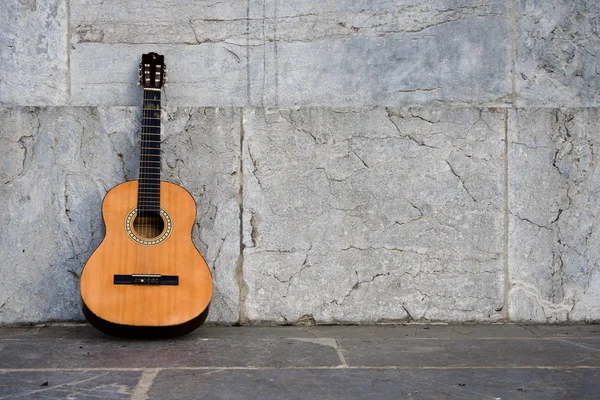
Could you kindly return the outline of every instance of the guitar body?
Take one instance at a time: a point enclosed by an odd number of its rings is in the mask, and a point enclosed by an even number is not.
[[[88,260],[81,275],[81,293],[84,314],[90,323],[101,331],[119,336],[138,337],[169,337],[188,333],[203,323],[207,316],[213,288],[210,270],[191,240],[191,232],[195,222],[196,206],[192,196],[180,186],[166,182],[160,182],[160,204],[163,227],[156,232],[144,232],[144,224],[138,220],[136,226],[136,208],[138,204],[138,181],[130,181],[116,186],[108,192],[103,202],[102,211],[106,229],[106,237]]]

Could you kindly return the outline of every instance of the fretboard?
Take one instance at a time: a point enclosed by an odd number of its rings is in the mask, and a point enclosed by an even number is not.
[[[143,111],[142,118],[140,162],[138,193],[138,215],[143,214],[160,212],[160,190],[161,168],[161,94],[160,90],[144,89]]]

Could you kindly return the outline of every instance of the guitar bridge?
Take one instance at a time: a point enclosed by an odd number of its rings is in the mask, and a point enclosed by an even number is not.
[[[114,275],[114,284],[116,285],[120,284],[143,285],[179,285],[179,277],[175,276],[155,274],[132,274],[130,275]]]

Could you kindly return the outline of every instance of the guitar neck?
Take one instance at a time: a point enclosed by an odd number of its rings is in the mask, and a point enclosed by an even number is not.
[[[156,213],[160,212],[160,190],[161,168],[161,89],[145,88],[144,91],[141,138],[140,164],[138,184],[138,214],[143,214]]]

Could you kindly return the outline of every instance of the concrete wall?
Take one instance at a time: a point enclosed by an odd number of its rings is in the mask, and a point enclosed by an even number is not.
[[[600,7],[596,0],[304,0],[190,1],[5,0],[0,19],[0,222],[0,323],[80,320],[78,281],[84,263],[105,234],[99,209],[104,195],[114,185],[137,177],[141,88],[136,88],[137,62],[144,51],[164,53],[171,78],[164,97],[164,178],[188,188],[200,207],[193,239],[212,269],[216,286],[209,321],[224,323],[363,322],[418,321],[529,321],[533,322],[600,321],[600,234],[596,229],[600,208]]]

